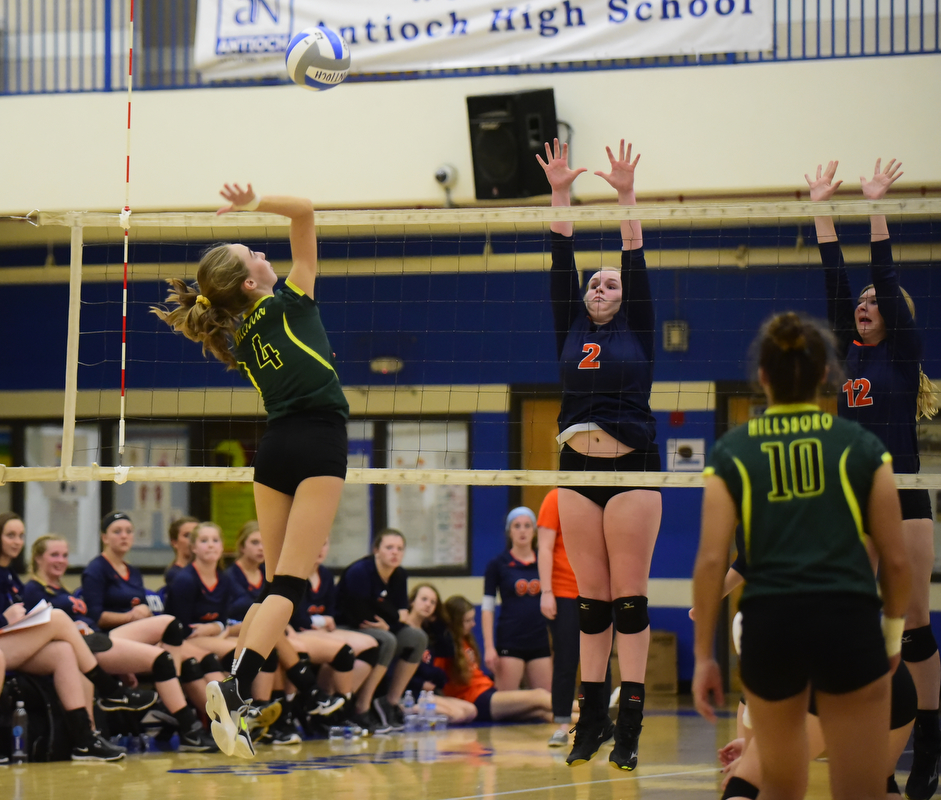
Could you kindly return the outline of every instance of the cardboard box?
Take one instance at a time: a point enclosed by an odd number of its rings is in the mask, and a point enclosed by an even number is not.
[[[669,631],[663,631],[651,630],[645,681],[645,689],[647,694],[669,694],[676,695],[678,690],[677,646],[676,633]],[[616,648],[613,653],[611,662],[612,676],[612,687],[620,686],[620,675]]]

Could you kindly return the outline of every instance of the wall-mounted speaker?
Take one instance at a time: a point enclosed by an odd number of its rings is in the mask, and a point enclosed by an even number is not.
[[[544,145],[558,136],[553,89],[547,89],[504,94],[472,96],[466,98],[467,104],[476,194],[477,200],[521,198],[550,193],[550,189],[543,170],[535,158],[537,153],[545,155]]]

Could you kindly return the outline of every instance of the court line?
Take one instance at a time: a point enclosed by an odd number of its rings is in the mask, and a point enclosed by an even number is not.
[[[564,788],[568,786],[575,787],[590,785],[598,785],[616,782],[630,778],[636,780],[659,778],[667,778],[701,774],[717,773],[721,771],[719,767],[704,769],[656,774],[642,774],[627,776],[622,776],[616,779],[596,780],[568,784],[558,783],[546,786],[496,792],[481,792],[471,795],[438,798],[437,800],[480,800],[484,798],[500,797],[532,792]]]

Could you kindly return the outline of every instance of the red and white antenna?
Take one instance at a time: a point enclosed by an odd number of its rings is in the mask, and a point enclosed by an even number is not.
[[[127,323],[128,273],[129,232],[131,210],[129,205],[130,189],[131,112],[131,102],[133,79],[134,4],[134,0],[130,0],[128,70],[127,128],[126,147],[126,168],[125,203],[120,217],[124,230],[124,258],[122,312],[121,382],[121,392],[118,439],[118,453],[123,456],[125,445],[126,423],[125,419],[126,397],[126,369]]]

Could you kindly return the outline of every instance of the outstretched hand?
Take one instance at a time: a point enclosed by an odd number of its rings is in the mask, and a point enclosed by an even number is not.
[[[900,171],[901,163],[892,158],[883,170],[881,167],[881,157],[875,163],[873,179],[867,181],[864,175],[860,177],[862,192],[866,199],[875,200],[882,199],[892,184],[905,173]]]
[[[632,144],[627,142],[625,150],[625,141],[623,138],[620,142],[619,153],[616,158],[610,147],[605,147],[611,169],[610,173],[597,170],[594,174],[605,179],[619,194],[633,192],[635,170],[640,158],[639,154],[631,161]]]
[[[826,169],[824,172],[821,164],[817,166],[816,177],[813,181],[805,172],[805,178],[810,188],[810,199],[813,201],[826,201],[831,199],[841,184],[842,180],[833,181],[839,162],[837,161],[829,161]]]
[[[217,210],[217,215],[221,215],[232,211],[236,211],[251,204],[256,198],[251,183],[247,184],[247,189],[242,189],[237,183],[230,185],[226,183],[219,194],[230,204]]]
[[[554,138],[552,147],[549,142],[545,143],[546,161],[537,153],[536,158],[544,170],[548,181],[553,192],[568,190],[579,175],[587,171],[586,167],[573,169],[568,166],[568,143],[560,144],[558,138]]]

